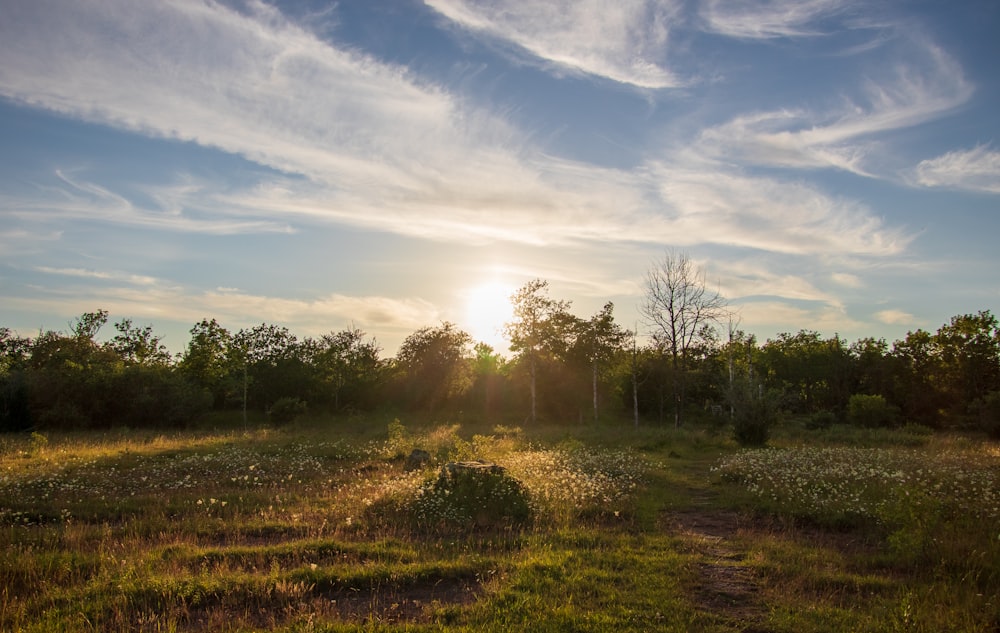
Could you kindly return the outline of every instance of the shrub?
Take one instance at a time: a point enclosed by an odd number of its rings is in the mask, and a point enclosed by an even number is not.
[[[296,397],[285,397],[277,399],[268,412],[268,416],[272,423],[281,425],[289,423],[307,411],[307,404],[303,401]]]
[[[30,436],[30,447],[29,452],[33,455],[38,455],[49,443],[48,437],[44,434],[37,432],[32,432]]]
[[[814,413],[805,421],[805,427],[810,430],[823,430],[831,428],[837,422],[837,417],[835,413],[829,410],[822,410]]]
[[[31,428],[31,417],[29,405],[29,397],[27,380],[23,372],[13,372],[5,375],[0,374],[0,432],[17,431],[23,431]]]
[[[992,439],[1000,439],[1000,391],[992,391],[976,402],[975,407],[978,414],[980,430],[986,432]]]
[[[765,398],[753,398],[748,400],[735,410],[734,425],[734,439],[742,446],[750,446],[757,447],[766,445],[770,437],[770,428],[776,417],[775,407]]]
[[[501,467],[483,462],[460,462],[447,464],[442,470],[438,478],[425,484],[411,506],[411,511],[416,522],[423,527],[492,528],[525,524],[531,515],[528,495],[524,487]]]
[[[850,398],[848,404],[848,419],[852,424],[866,428],[887,427],[893,427],[898,423],[899,411],[895,406],[889,404],[882,395],[853,394]]]
[[[763,393],[749,385],[744,385],[735,389],[730,397],[733,409],[733,437],[742,446],[760,447],[766,445],[770,437],[770,428],[777,418],[778,412],[776,396],[772,393]]]

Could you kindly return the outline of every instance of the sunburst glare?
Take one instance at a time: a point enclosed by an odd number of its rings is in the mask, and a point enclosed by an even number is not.
[[[504,324],[511,320],[512,312],[510,297],[515,291],[514,287],[498,282],[489,282],[470,288],[465,295],[465,318],[464,327],[476,342],[485,342],[500,352],[506,351],[507,344],[502,332]]]

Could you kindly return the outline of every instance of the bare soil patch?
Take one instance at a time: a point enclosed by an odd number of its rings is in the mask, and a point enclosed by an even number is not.
[[[294,622],[329,621],[388,624],[429,622],[443,609],[468,605],[478,600],[482,592],[479,580],[450,578],[410,585],[387,584],[376,588],[359,589],[341,588],[326,591],[302,586],[297,597],[274,597],[272,602],[237,608],[233,605],[219,604],[187,609],[184,613],[175,613],[178,631],[189,633],[200,633],[231,627],[235,624],[264,629],[287,625]],[[162,630],[162,621],[155,617],[146,622],[135,622],[133,629],[140,631]]]
[[[735,512],[703,510],[689,510],[670,514],[664,517],[665,528],[685,539],[691,548],[701,558],[697,564],[697,579],[692,588],[694,600],[699,609],[731,626],[736,630],[746,633],[764,631],[758,626],[767,610],[760,597],[760,581],[755,576],[752,569],[743,563],[746,553],[733,540],[744,526],[745,519]]]

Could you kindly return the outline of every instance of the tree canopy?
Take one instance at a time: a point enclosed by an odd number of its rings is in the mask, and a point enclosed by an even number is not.
[[[703,278],[687,257],[670,255],[650,270],[644,307],[652,333],[645,345],[616,322],[612,302],[587,318],[571,313],[571,302],[550,297],[546,280],[531,280],[511,296],[513,317],[506,327],[512,355],[507,359],[451,322],[419,328],[406,338],[394,358],[384,358],[377,342],[355,327],[302,339],[281,325],[265,323],[232,332],[210,317],[193,324],[185,352],[172,358],[151,326],[125,318],[114,323],[114,334],[102,342],[99,337],[110,316],[104,309],[82,314],[65,332],[45,331],[34,337],[17,336],[10,328],[0,326],[0,430],[129,426],[181,427],[210,411],[249,411],[261,416],[283,402],[283,411],[341,413],[382,408],[403,412],[467,412],[499,421],[553,420],[575,425],[606,418],[658,424],[671,410],[674,424],[733,422],[740,408],[750,411],[778,410],[808,420],[890,424],[913,423],[935,428],[972,427],[1000,435],[1000,325],[989,310],[954,316],[934,332],[916,329],[893,343],[869,337],[852,342],[807,329],[781,333],[761,343],[729,322],[729,332],[719,333],[726,306],[719,295],[705,288]]]

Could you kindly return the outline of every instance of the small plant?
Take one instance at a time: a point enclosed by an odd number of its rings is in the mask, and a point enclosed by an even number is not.
[[[408,431],[398,418],[394,418],[388,425],[387,430],[387,440],[384,446],[384,452],[387,457],[391,459],[396,459],[405,457],[414,447],[414,441],[409,436]]]
[[[268,411],[268,416],[272,423],[279,425],[288,424],[300,416],[306,413],[307,409],[307,403],[296,397],[284,397],[277,400]]]
[[[30,446],[29,451],[31,455],[37,455],[48,445],[49,441],[47,436],[38,432],[32,432],[30,436]]]

